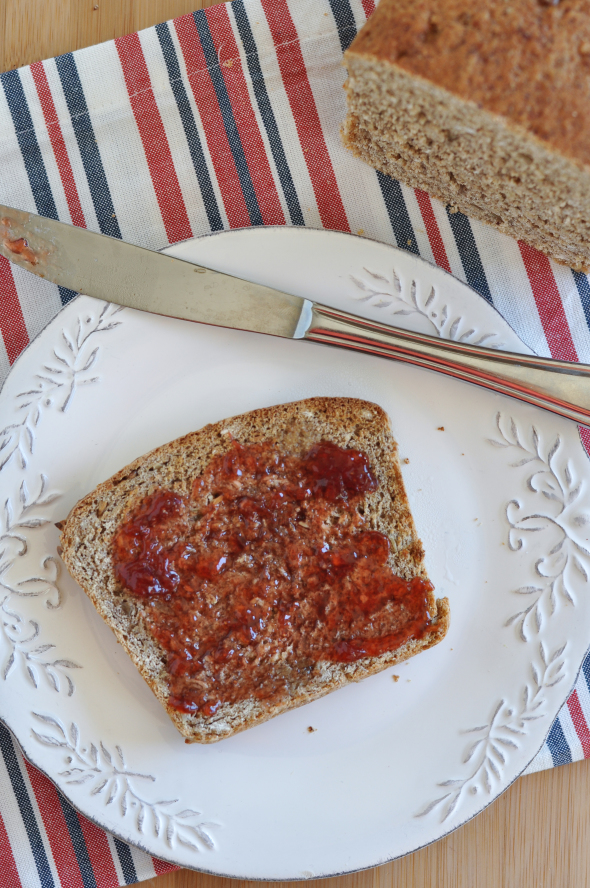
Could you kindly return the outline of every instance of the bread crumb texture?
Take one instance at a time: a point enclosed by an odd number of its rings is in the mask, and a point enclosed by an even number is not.
[[[383,0],[346,52],[348,113],[343,129],[344,144],[373,167],[444,201],[452,211],[460,210],[544,252],[557,261],[582,272],[590,269],[590,0],[564,0],[556,5],[533,0]]]
[[[316,398],[259,410],[216,423],[164,445],[131,463],[80,501],[69,514],[61,538],[62,558],[68,569],[106,621],[182,735],[190,742],[212,743],[318,698],[352,681],[359,681],[440,642],[450,625],[448,600],[436,600],[432,592],[428,607],[433,620],[431,631],[418,641],[411,639],[395,651],[349,663],[318,661],[311,676],[306,676],[288,699],[272,705],[253,699],[222,705],[213,716],[183,713],[169,706],[165,652],[146,629],[142,600],[126,591],[115,577],[112,560],[112,541],[119,526],[143,499],[161,488],[187,495],[212,458],[228,451],[234,439],[244,445],[272,440],[280,451],[303,456],[313,444],[323,440],[365,453],[380,484],[377,490],[367,494],[363,503],[367,528],[387,534],[391,544],[390,564],[396,574],[406,579],[417,576],[426,578],[423,548],[414,525],[402,479],[396,446],[385,412],[377,405],[356,399]]]

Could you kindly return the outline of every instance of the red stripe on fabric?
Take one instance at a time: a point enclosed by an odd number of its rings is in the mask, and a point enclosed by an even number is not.
[[[220,67],[231,104],[234,118],[256,194],[263,220],[265,225],[285,224],[285,219],[265,147],[251,101],[244,74],[238,49],[225,3],[208,9],[207,20],[213,41],[221,61]]]
[[[567,701],[567,703],[577,736],[581,743],[584,757],[586,759],[590,758],[590,731],[582,710],[577,691],[575,689]]]
[[[140,134],[157,199],[169,242],[175,242],[192,237],[192,232],[170,148],[160,113],[155,100],[147,67],[138,34],[136,33],[115,40],[131,105]]]
[[[9,361],[11,365],[30,341],[27,332],[21,307],[9,260],[0,256],[0,329]]]
[[[79,227],[86,227],[86,223],[65,142],[44,67],[42,62],[37,62],[30,66],[53,150],[69,210],[72,223]]]
[[[45,828],[62,888],[84,888],[84,883],[60,803],[54,785],[42,774],[25,760],[26,768]]]
[[[437,221],[434,213],[430,196],[425,192],[416,188],[415,192],[430,244],[431,248],[436,264],[450,273],[451,269],[447,254]]]
[[[376,6],[374,0],[361,0],[364,12],[367,18],[375,11]]]
[[[97,888],[112,888],[119,885],[119,880],[112,856],[106,833],[83,816],[78,814],[78,818],[96,881]]]
[[[11,888],[23,888],[14,858],[12,849],[1,813],[0,815],[0,860],[2,863],[2,876],[5,885]]]
[[[191,14],[173,20],[185,62],[187,74],[203,127],[210,156],[230,227],[244,227],[252,225],[250,219],[217,99],[214,87],[207,70],[207,66],[195,22]]]
[[[153,857],[152,859],[156,875],[161,875],[179,869],[180,867],[161,860],[157,858]]]
[[[297,32],[285,0],[262,0],[262,4],[271,32],[284,86],[287,94],[314,191],[323,226],[330,229],[345,231],[350,230],[331,160],[323,134],[321,124],[305,66]]]
[[[562,302],[549,260],[546,256],[535,249],[519,241],[519,246],[550,351],[553,358],[569,361],[578,361],[578,356],[571,335]]]
[[[590,457],[590,430],[584,427],[579,426],[578,428],[583,445],[589,457]]]

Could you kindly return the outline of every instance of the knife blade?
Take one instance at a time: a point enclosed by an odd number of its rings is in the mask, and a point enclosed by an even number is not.
[[[223,273],[34,214],[0,205],[0,254],[22,268],[68,289],[127,307],[201,323],[346,348],[417,365],[523,400],[590,427],[590,366],[494,350],[402,330]]]
[[[68,289],[127,307],[197,322],[292,338],[305,308],[301,298],[253,283],[103,235],[33,214],[0,205],[0,254],[24,269]]]

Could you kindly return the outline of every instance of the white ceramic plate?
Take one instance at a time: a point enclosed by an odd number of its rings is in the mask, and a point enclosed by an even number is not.
[[[425,371],[369,356],[145,315],[81,297],[66,307],[19,359],[5,385],[0,402],[2,640],[0,715],[18,738],[29,760],[45,771],[81,812],[125,840],[180,865],[241,878],[282,880],[324,876],[376,865],[432,842],[478,813],[511,783],[536,754],[573,683],[586,650],[590,626],[588,529],[589,467],[574,424],[520,403]],[[357,396],[378,402],[389,413],[400,446],[409,497],[438,595],[450,598],[452,621],[445,641],[415,659],[218,744],[186,746],[106,626],[59,563],[54,525],[83,494],[136,456],[179,435],[226,416],[313,395]],[[343,234],[294,229],[254,229],[221,234],[177,245],[167,252],[367,315],[455,338],[524,351],[524,346],[491,306],[458,281],[403,251]]]

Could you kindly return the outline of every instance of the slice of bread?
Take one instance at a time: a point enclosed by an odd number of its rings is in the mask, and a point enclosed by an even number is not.
[[[195,481],[201,477],[214,458],[227,453],[236,441],[245,446],[271,441],[278,452],[302,457],[318,442],[330,442],[344,449],[363,451],[379,486],[362,496],[363,530],[385,533],[390,542],[389,564],[396,575],[407,580],[417,577],[426,579],[423,548],[415,529],[401,475],[397,451],[386,414],[379,406],[362,400],[337,398],[316,398],[262,409],[209,425],[140,457],[94,490],[73,508],[62,529],[62,559],[121,643],[187,742],[212,743],[329,693],[351,681],[358,681],[440,642],[449,626],[449,607],[446,599],[436,601],[433,591],[428,593],[428,611],[432,621],[422,638],[411,638],[395,650],[351,662],[315,661],[312,667],[290,676],[290,693],[277,701],[248,699],[222,704],[213,716],[182,712],[169,705],[169,677],[166,652],[149,631],[145,599],[126,590],[116,577],[113,560],[113,541],[118,530],[138,506],[157,491],[166,489],[189,498]]]
[[[461,211],[531,245],[561,263],[583,272],[590,268],[590,7],[587,0],[382,0],[346,52],[348,113],[343,132],[344,144],[367,163],[386,174],[425,191],[447,203],[450,212]]]

